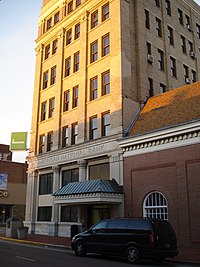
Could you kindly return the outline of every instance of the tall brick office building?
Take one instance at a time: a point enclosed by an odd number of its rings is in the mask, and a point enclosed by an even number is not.
[[[27,163],[20,163],[12,161],[12,153],[9,149],[9,146],[7,145],[0,144],[0,224],[5,224],[7,219],[10,217],[14,217],[24,221],[25,217],[26,194],[27,172],[27,167],[28,169]]]
[[[120,147],[123,148],[124,160],[124,183],[125,205],[125,216],[146,217],[169,219],[176,231],[178,239],[179,246],[188,247],[200,247],[200,184],[199,180],[200,168],[200,110],[199,106],[200,100],[200,81],[193,84],[181,87],[160,95],[150,98],[140,113],[132,127],[127,137],[120,141]]]
[[[138,112],[141,104],[146,98],[198,80],[198,70],[200,66],[200,60],[198,56],[200,44],[200,7],[192,0],[185,1],[179,0],[167,1],[139,0],[135,1],[119,0],[105,0],[101,1],[93,0],[44,0],[38,22],[38,37],[36,41],[36,65],[30,145],[29,164],[27,191],[27,206],[25,223],[32,232],[45,234],[69,236],[71,224],[76,224],[81,230],[104,218],[124,215],[123,205],[124,197],[122,190],[123,182],[123,154],[117,140],[123,137],[128,130],[134,114]],[[68,190],[72,182],[76,183],[76,190]],[[105,187],[102,193],[102,183]]]

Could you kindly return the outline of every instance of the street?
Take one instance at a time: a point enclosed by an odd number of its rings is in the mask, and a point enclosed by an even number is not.
[[[97,255],[89,255],[86,257],[79,257],[75,256],[73,251],[67,249],[55,248],[36,246],[5,241],[0,240],[0,260],[1,266],[8,267],[63,267],[94,267],[92,266],[99,267],[127,267],[132,265],[126,263],[124,259],[120,259],[108,257],[109,258],[103,258]],[[155,265],[155,263],[148,261],[140,263],[142,264],[133,266],[139,267],[145,266],[146,267],[150,266],[179,267],[179,266],[186,267],[190,267],[194,265],[190,264],[176,263],[169,262],[165,262],[160,265]]]

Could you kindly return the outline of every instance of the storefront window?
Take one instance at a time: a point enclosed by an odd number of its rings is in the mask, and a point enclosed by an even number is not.
[[[109,163],[104,163],[102,164],[101,164],[89,166],[89,176],[91,180],[94,179],[110,179],[110,174]]]
[[[62,187],[67,184],[71,182],[75,182],[79,181],[79,170],[78,168],[76,169],[66,170],[62,172]]]
[[[39,195],[50,194],[54,193],[53,192],[53,173],[49,173],[49,174],[40,175],[39,180]]]
[[[77,222],[78,206],[62,206],[61,209],[61,222]]]
[[[39,207],[38,210],[38,221],[51,221],[52,213],[52,207]]]

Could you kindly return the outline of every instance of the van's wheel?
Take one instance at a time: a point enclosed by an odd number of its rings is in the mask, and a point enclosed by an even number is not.
[[[134,264],[139,263],[140,259],[140,254],[137,248],[133,246],[130,246],[126,251],[126,258],[128,262]]]
[[[81,257],[86,255],[86,251],[85,244],[82,242],[77,242],[76,246],[75,247],[75,253],[76,255]]]

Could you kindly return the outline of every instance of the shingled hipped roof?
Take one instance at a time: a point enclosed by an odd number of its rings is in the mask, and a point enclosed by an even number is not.
[[[146,104],[140,113],[135,123],[130,131],[128,135],[135,135],[153,131],[185,123],[195,120],[200,120],[200,81],[192,84],[181,87],[174,89],[162,94],[149,98]]]

